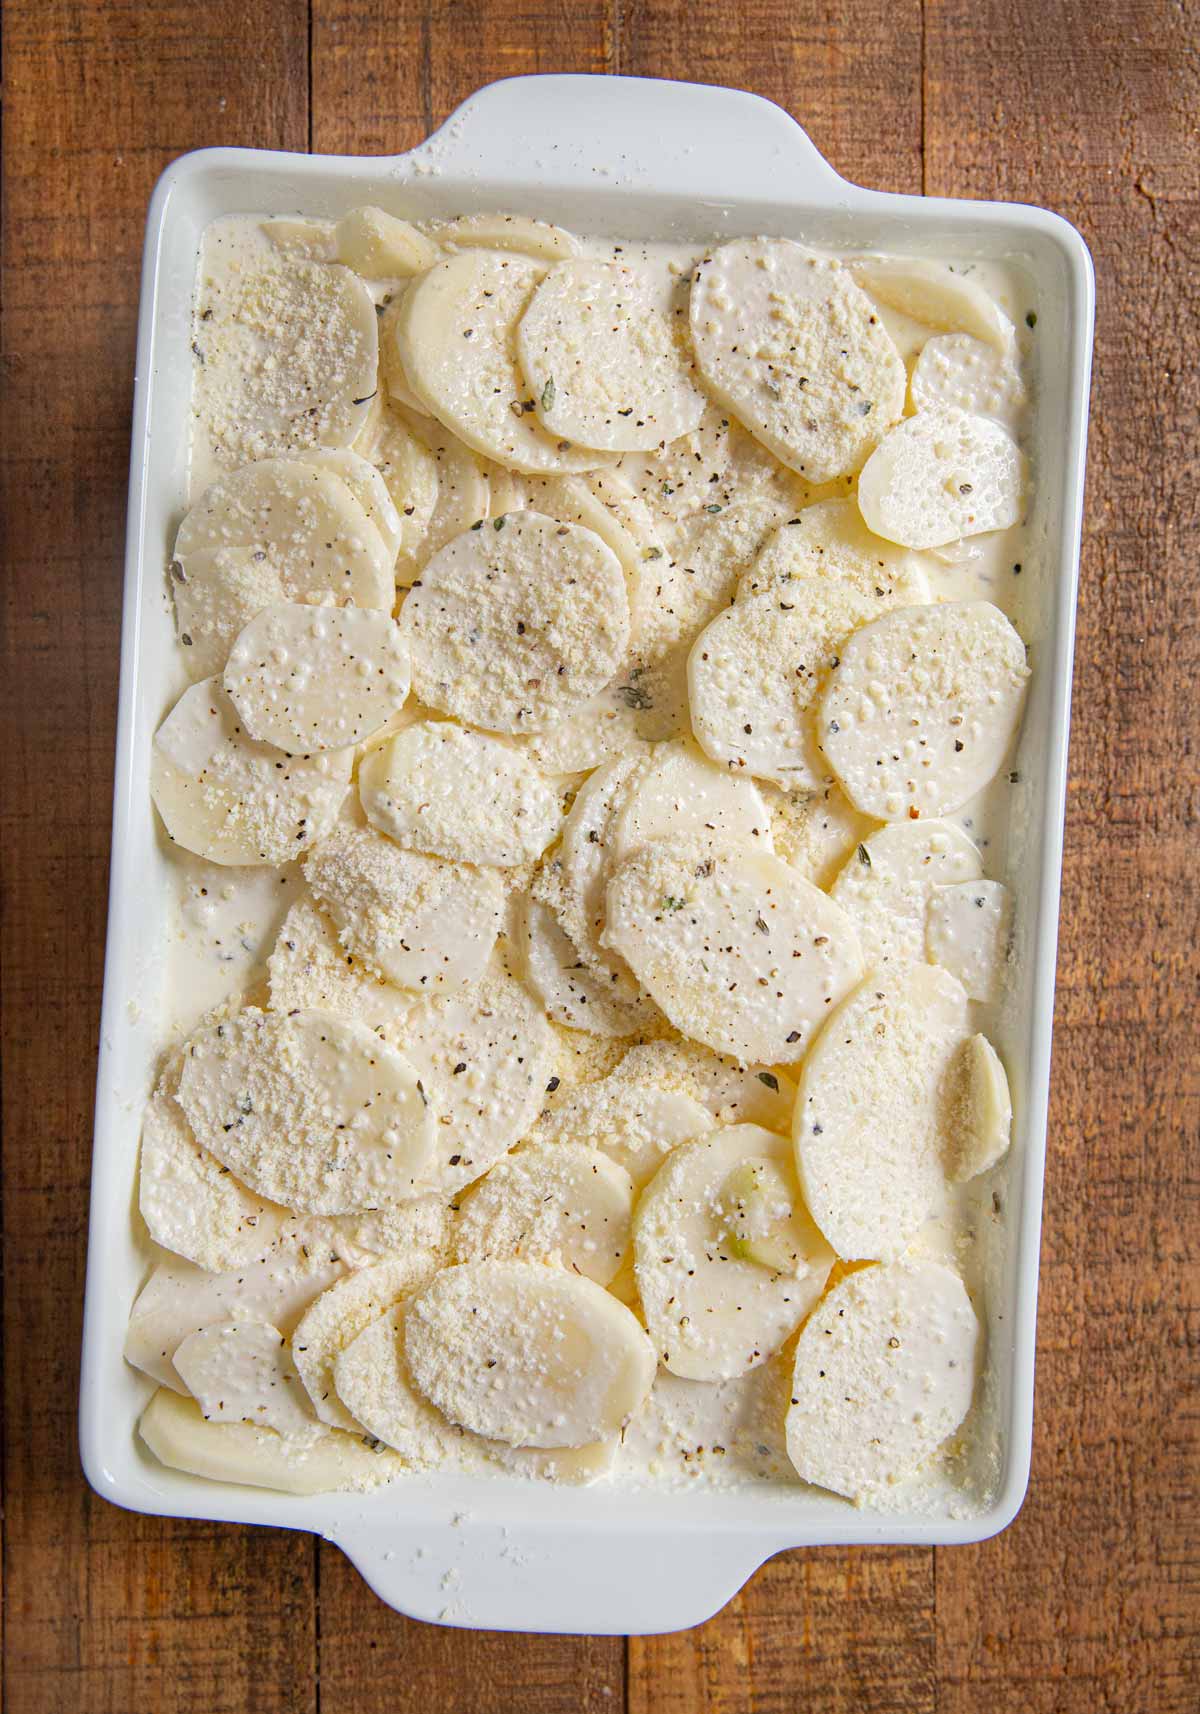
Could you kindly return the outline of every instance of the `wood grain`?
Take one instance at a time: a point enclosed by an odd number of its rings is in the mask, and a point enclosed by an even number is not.
[[[1190,1714],[1199,1699],[1196,1479],[1200,1416],[1186,1366],[1197,1326],[1197,803],[1197,372],[1200,14],[1175,0],[861,0],[851,14],[827,0],[579,0],[260,0],[252,7],[226,0],[9,0],[4,15],[3,397],[0,508],[4,531],[2,732],[4,1451],[2,1692],[9,1714],[288,1714],[418,1708],[425,1714],[793,1714]],[[630,1642],[474,1635],[415,1625],[385,1610],[336,1551],[298,1535],[128,1517],[88,1494],[77,1471],[74,1412],[93,1072],[104,916],[119,592],[138,259],[146,201],[160,167],[185,148],[219,142],[376,153],[408,148],[483,80],[534,70],[616,71],[736,84],[782,101],[847,177],[886,188],[1046,201],[1079,223],[1097,255],[1100,306],[1090,497],[1082,587],[1043,1283],[1036,1453],[1030,1500],[1014,1528],[978,1549],[794,1553],[767,1565],[723,1614],[691,1634]]]

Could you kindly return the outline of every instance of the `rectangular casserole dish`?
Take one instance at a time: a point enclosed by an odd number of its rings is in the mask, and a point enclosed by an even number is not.
[[[983,1539],[1011,1522],[1025,1493],[1031,1448],[1037,1271],[1093,301],[1091,261],[1078,233],[1054,214],[1024,206],[915,198],[863,190],[839,178],[788,114],[763,99],[733,90],[635,79],[553,76],[507,80],[481,89],[425,144],[404,157],[357,159],[232,150],[204,150],[179,159],[158,182],[148,216],[137,349],[108,938],[99,1063],[80,1415],[83,1468],[97,1493],[134,1511],[311,1529],[340,1545],[383,1599],[410,1616],[482,1628],[621,1634],[690,1627],[716,1611],[767,1557],[785,1548],[848,1543],[951,1544]],[[150,741],[179,684],[164,566],[185,495],[192,300],[201,232],[215,216],[232,213],[338,215],[369,201],[415,218],[516,210],[596,235],[706,239],[769,232],[845,251],[875,249],[938,257],[1015,260],[1030,278],[1039,323],[1030,554],[1014,618],[1031,646],[1034,673],[1021,742],[1006,872],[1017,898],[1019,964],[997,1035],[1012,1081],[1016,1119],[1004,1204],[1005,1237],[988,1298],[989,1350],[985,1405],[999,1457],[994,1496],[985,1508],[873,1512],[804,1486],[733,1491],[559,1488],[502,1477],[414,1476],[377,1491],[302,1498],[191,1478],[158,1465],[133,1432],[150,1385],[121,1359],[128,1308],[147,1270],[148,1253],[132,1229],[141,1108],[151,1083],[166,966],[167,872],[148,791]]]

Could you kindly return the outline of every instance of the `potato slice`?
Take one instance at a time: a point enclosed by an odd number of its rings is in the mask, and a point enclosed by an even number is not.
[[[901,1256],[919,1229],[944,1200],[947,1168],[955,1143],[960,1083],[956,1068],[959,1051],[969,1035],[966,996],[956,979],[933,965],[875,968],[829,1019],[804,1063],[795,1111],[794,1134],[799,1175],[810,1210],[822,1232],[842,1258],[892,1260]]]
[[[1007,351],[1015,341],[1013,323],[979,282],[952,269],[948,264],[928,259],[870,256],[852,263],[854,277],[876,301],[928,326],[970,335],[1000,351]]]
[[[462,1263],[489,1258],[521,1257],[537,1261],[555,1261],[604,1287],[612,1282],[629,1250],[633,1190],[629,1173],[599,1149],[558,1141],[553,1144],[529,1144],[495,1165],[464,1197],[452,1229],[455,1261]]]
[[[343,945],[377,976],[418,992],[449,990],[477,980],[487,964],[502,921],[505,889],[498,873],[404,850],[371,828],[337,827],[312,854],[304,872],[317,902],[333,920]]]
[[[337,223],[334,236],[337,259],[368,280],[404,278],[424,272],[440,259],[438,245],[409,223],[375,206],[367,205],[352,210]]]
[[[521,928],[521,950],[525,977],[551,1018],[570,1029],[605,1037],[620,1038],[633,1036],[660,1019],[657,1009],[629,978],[622,979],[617,971],[606,978],[588,966],[566,931],[554,907],[536,895],[527,900]]]
[[[344,265],[271,256],[261,265],[230,275],[219,292],[204,292],[194,346],[197,359],[193,403],[195,445],[204,448],[218,466],[229,470],[248,461],[325,447],[350,446],[360,430],[377,384],[378,340],[374,302],[362,281]]]
[[[525,216],[506,214],[477,214],[431,224],[428,230],[431,237],[444,249],[450,251],[480,248],[513,252],[548,262],[558,262],[581,254],[582,246],[579,239],[564,228]]]
[[[410,1062],[358,1022],[315,1011],[283,1015],[248,1008],[227,1022],[202,1028],[186,1044],[178,1099],[198,1140],[253,1190],[288,1207],[319,1215],[351,1212],[410,1195],[434,1148],[434,1118]]]
[[[636,765],[636,757],[621,757],[595,771],[580,789],[565,822],[558,859],[558,892],[543,891],[548,903],[557,905],[563,926],[586,964],[601,977],[611,978],[616,970],[624,981],[633,981],[622,959],[600,947],[605,920],[609,841],[617,803]]]
[[[826,777],[816,790],[767,788],[763,793],[770,813],[775,854],[807,879],[826,891],[845,862],[876,824],[856,810],[837,783]]]
[[[852,803],[864,813],[882,820],[946,815],[961,807],[988,783],[999,768],[1018,728],[1029,671],[1024,643],[1006,616],[991,603],[979,601],[896,609],[854,633],[842,649],[839,667],[831,674],[818,710],[818,737],[827,759]]]
[[[423,721],[405,728],[363,762],[359,771],[359,794],[365,814],[375,827],[402,846],[457,861],[511,867],[537,858],[556,834],[563,815],[561,795],[519,750],[485,734],[466,730],[449,721]]]
[[[402,540],[402,519],[384,477],[371,460],[355,448],[318,449],[302,455],[302,461],[314,468],[334,473],[345,483],[383,540],[390,560],[394,562]]]
[[[336,261],[334,241],[334,223],[325,220],[276,218],[261,222],[259,229],[267,238],[274,248],[290,258],[319,261]]]
[[[404,1322],[407,1306],[403,1298],[369,1321],[334,1357],[333,1385],[343,1413],[379,1442],[397,1452],[409,1468],[426,1469],[453,1461],[457,1469],[478,1470],[485,1466],[483,1443],[447,1419],[415,1386],[404,1353]]]
[[[319,1010],[358,1020],[391,1044],[402,1047],[403,1022],[415,1003],[413,994],[375,976],[344,948],[330,919],[308,898],[300,898],[289,910],[268,960],[270,1007],[273,1011]]]
[[[312,1409],[322,1423],[351,1432],[360,1432],[360,1424],[340,1400],[335,1389],[334,1372],[338,1356],[367,1327],[403,1296],[423,1284],[437,1269],[420,1253],[415,1258],[396,1256],[354,1272],[334,1284],[313,1301],[295,1328],[291,1342],[295,1371]]]
[[[725,610],[759,558],[760,553],[792,513],[772,495],[750,495],[716,510],[677,547],[672,558],[652,562],[649,568],[654,577],[653,597],[641,629],[641,645],[650,659],[682,645],[690,646],[697,631]]]
[[[826,500],[807,506],[773,532],[749,569],[743,573],[737,587],[738,600],[768,590],[785,591],[781,599],[791,599],[786,591],[794,578],[804,583],[813,577],[825,577],[842,582],[886,605],[917,605],[932,599],[927,574],[912,553],[868,531],[854,498]]]
[[[386,488],[399,519],[399,535],[396,547],[395,579],[398,586],[408,588],[427,556],[447,539],[486,513],[486,487],[474,461],[462,448],[451,470],[445,450],[440,461],[424,438],[391,404],[382,402],[356,443],[356,448],[378,473]],[[463,512],[454,514],[452,529],[440,535],[433,521],[441,506],[443,514],[461,499]],[[454,480],[457,473],[465,473],[471,493],[458,494]],[[439,440],[448,440],[440,426],[427,419]],[[441,492],[440,471],[447,469],[446,493]]]
[[[222,681],[249,735],[293,754],[351,748],[378,731],[406,700],[411,680],[407,642],[389,614],[353,609],[326,609],[286,603],[265,608],[250,621],[233,644]]]
[[[316,1220],[287,1220],[251,1259],[240,1259],[232,1269],[216,1274],[174,1257],[157,1265],[133,1304],[123,1352],[127,1361],[164,1385],[182,1393],[186,1390],[171,1361],[183,1338],[200,1326],[231,1319],[268,1323],[288,1335],[310,1302],[345,1273],[344,1265],[335,1252],[326,1224]]]
[[[326,1222],[338,1256],[352,1268],[366,1268],[393,1256],[431,1272],[448,1261],[448,1235],[449,1209],[445,1196],[434,1193],[422,1195],[402,1203],[391,1203],[368,1212],[334,1217]]]
[[[996,1050],[983,1034],[972,1036],[964,1048],[960,1070],[964,1080],[963,1107],[960,1117],[961,1128],[957,1155],[952,1164],[951,1176],[955,1182],[961,1183],[989,1170],[1001,1160],[1011,1144],[1012,1104],[1006,1072]]]
[[[905,367],[878,314],[846,268],[787,239],[736,240],[719,247],[697,265],[691,296],[691,329],[698,364],[711,390],[783,463],[816,484],[857,471],[886,430],[902,416],[906,387]]]
[[[692,840],[659,840],[638,850],[617,867],[608,886],[606,943],[619,952],[676,1029],[720,1053],[762,1064],[787,1064],[800,1059],[815,1028],[860,976],[862,965],[854,927],[841,908],[771,855],[745,846],[712,847]]]
[[[558,1447],[581,1446],[619,1432],[645,1400],[654,1378],[655,1360],[651,1345],[632,1313],[591,1280],[552,1267],[516,1260],[487,1260],[445,1269],[410,1300],[405,1320],[405,1354],[417,1386],[449,1419],[477,1433],[513,1446]]]
[[[941,887],[930,897],[925,924],[925,951],[929,959],[952,972],[973,1000],[992,1002],[998,997],[1008,954],[1012,920],[1011,897],[1003,883],[972,877],[955,884]]]
[[[608,873],[628,855],[661,838],[688,838],[710,845],[736,840],[771,851],[770,817],[761,794],[751,780],[733,777],[728,771],[715,766],[695,746],[682,742],[660,744],[636,763],[617,792],[606,844],[606,866]]]
[[[525,1135],[538,1116],[555,1053],[554,1033],[535,1000],[516,979],[500,969],[491,968],[469,990],[424,998],[404,1020],[403,1050],[420,1077],[436,1112],[434,1151],[423,1175],[423,1184],[445,1194],[454,1192],[481,1176]]]
[[[611,681],[621,663],[629,637],[629,609],[624,577],[618,558],[593,532],[527,510],[457,536],[425,566],[420,583],[405,599],[400,618],[412,652],[414,688],[423,702],[470,724],[506,733],[536,732],[551,726]]]
[[[1008,432],[994,420],[949,407],[919,412],[892,429],[872,454],[859,477],[858,503],[867,527],[884,538],[916,549],[942,546],[973,535],[1008,528],[1022,519],[1026,461]]]
[[[188,1335],[177,1348],[174,1359],[176,1370],[199,1406],[206,1422],[249,1422],[260,1428],[272,1429],[290,1444],[313,1445],[326,1431],[315,1416],[287,1345],[286,1337],[270,1324],[231,1320],[208,1325]]]
[[[396,325],[396,348],[409,384],[427,409],[471,447],[504,467],[533,474],[593,469],[612,461],[612,455],[580,448],[546,433],[535,416],[535,404],[517,362],[517,327],[546,269],[539,263],[515,253],[469,248],[437,264],[406,292]]]
[[[787,787],[820,788],[827,769],[816,740],[812,711],[850,633],[876,616],[878,601],[847,584],[810,576],[742,600],[719,615],[699,634],[688,658],[689,698],[692,727],[699,745],[713,761]]]
[[[957,825],[936,819],[887,825],[860,842],[836,878],[829,892],[856,923],[865,962],[868,967],[902,961],[920,961],[926,957],[926,923],[934,904],[953,883],[968,881],[975,886],[983,872],[981,854],[967,835]]]
[[[714,1380],[744,1374],[770,1357],[792,1335],[822,1290],[835,1256],[807,1215],[784,1138],[756,1126],[739,1124],[674,1149],[638,1201],[634,1224],[635,1272],[648,1329],[660,1361],[674,1374],[697,1380]]]
[[[878,1503],[922,1466],[963,1421],[971,1404],[980,1361],[981,1329],[963,1283],[956,1273],[935,1262],[915,1261],[863,1268],[844,1276],[811,1315],[797,1342],[787,1433],[789,1457],[801,1478],[862,1504]]]
[[[299,1447],[270,1430],[244,1424],[206,1422],[195,1403],[161,1388],[152,1398],[139,1421],[139,1435],[147,1447],[164,1466],[213,1480],[244,1484],[300,1495],[342,1490],[366,1491],[403,1473],[406,1464],[388,1451],[365,1447],[361,1437],[330,1433],[310,1447]]]
[[[288,754],[252,738],[243,727],[234,704],[215,677],[189,687],[157,732],[151,756],[151,795],[171,838],[184,848],[221,865],[278,865],[296,858],[333,827],[348,791],[352,757],[350,748],[310,755]]]
[[[1015,355],[1010,349],[1000,350],[966,333],[954,333],[934,337],[924,343],[910,377],[910,395],[915,411],[922,412],[949,407],[997,419],[1011,430],[1026,401],[1026,390]]]
[[[750,1123],[789,1135],[797,1087],[781,1070],[743,1066],[690,1040],[649,1042],[629,1049],[613,1076],[617,1081],[650,1082],[658,1087],[686,1094],[703,1106],[720,1125]]]
[[[620,1067],[608,1077],[579,1089],[564,1105],[544,1117],[532,1135],[532,1141],[556,1157],[559,1151],[577,1151],[580,1159],[598,1150],[626,1171],[635,1190],[641,1190],[673,1149],[712,1130],[716,1122],[712,1114],[696,1099],[682,1091],[623,1075]]]
[[[557,264],[536,287],[517,329],[517,354],[541,423],[548,433],[583,446],[608,451],[650,450],[697,428],[706,400],[693,378],[694,365],[682,335],[687,300],[671,277],[623,262],[581,258]]]

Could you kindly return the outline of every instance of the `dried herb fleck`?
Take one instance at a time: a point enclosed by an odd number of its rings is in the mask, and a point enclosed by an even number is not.
[[[761,1071],[757,1075],[760,1082],[773,1091],[778,1092],[779,1086],[777,1077],[772,1073],[768,1071]]]
[[[542,390],[540,403],[542,411],[548,411],[552,408],[556,394],[556,389],[554,379],[551,375],[547,380]]]

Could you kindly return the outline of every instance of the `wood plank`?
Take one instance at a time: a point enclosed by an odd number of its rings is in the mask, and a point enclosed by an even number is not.
[[[1200,14],[1160,0],[1129,7],[1086,7],[1074,0],[930,0],[926,25],[927,189],[934,194],[1006,197],[1049,204],[1080,225],[1096,256],[1099,304],[1088,518],[1083,561],[1040,1323],[1036,1448],[1029,1498],[1014,1528],[978,1549],[938,1553],[937,1612],[940,1714],[1091,1714],[1099,1708],[1180,1714],[1197,1706],[1200,1599],[1195,1476],[1200,1464],[1200,1416],[1187,1378],[1187,1327],[1200,1309],[1200,1250],[1195,1142],[1200,1129],[1195,1027],[1197,887],[1197,582],[1194,563],[1200,398],[1195,359],[1195,235],[1200,192]]]
[[[728,1608],[700,1630],[629,1642],[629,1714],[759,1714],[794,1709],[801,1686],[809,1714],[847,1714],[893,1708],[914,1714],[933,1707],[933,1566],[931,1553],[825,1552],[785,1555],[767,1564]],[[911,192],[921,190],[921,17],[919,0],[867,0],[855,8],[852,39],[842,14],[809,0],[757,0],[746,6],[680,4],[678,0],[638,0],[618,8],[613,61],[618,71],[736,85],[776,100],[796,117],[840,173],[873,186]]]
[[[598,0],[566,7],[551,3],[523,3],[518,9],[472,0],[465,4],[395,5],[383,0],[314,0],[312,39],[312,133],[314,150],[342,153],[394,153],[414,146],[479,85],[500,76],[547,71],[603,71],[603,4]],[[624,1653],[621,1639],[578,1639],[462,1632],[405,1621],[380,1603],[337,1549],[320,1544],[320,1678],[322,1714],[394,1714],[398,1684],[403,1686],[406,1707],[488,1714],[618,1714],[623,1707]]]
[[[14,0],[5,10],[4,421],[20,427],[5,449],[0,506],[6,522],[0,826],[3,834],[4,1102],[4,1700],[11,1714],[126,1714],[139,1709],[219,1714],[310,1708],[314,1628],[310,1543],[303,1537],[129,1517],[90,1495],[79,1472],[75,1425],[80,1305],[107,863],[120,590],[139,253],[147,198],[161,166],[183,149],[216,141],[303,147],[306,134],[306,14],[285,0],[261,0],[253,15],[226,0],[200,10],[173,0],[115,3]]]

